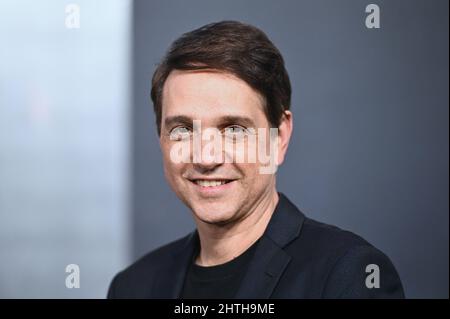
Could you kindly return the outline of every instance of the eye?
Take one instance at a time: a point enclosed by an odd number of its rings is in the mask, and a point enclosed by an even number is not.
[[[185,127],[177,127],[173,129],[172,129],[169,134],[170,140],[180,141],[182,140],[189,139],[191,134],[191,132],[189,128]]]
[[[226,127],[224,130],[224,134],[226,137],[235,138],[243,138],[248,132],[248,130],[244,127],[237,125],[231,125],[233,126]]]

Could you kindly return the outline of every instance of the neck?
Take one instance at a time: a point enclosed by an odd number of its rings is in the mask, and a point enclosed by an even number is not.
[[[271,218],[279,199],[278,195],[274,187],[273,189],[263,196],[249,212],[239,221],[222,226],[207,224],[200,221],[196,222],[199,235],[201,248],[196,260],[196,264],[203,266],[212,266],[225,263],[235,258],[244,252],[262,236]]]

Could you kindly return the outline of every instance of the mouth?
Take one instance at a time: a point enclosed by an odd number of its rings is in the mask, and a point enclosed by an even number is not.
[[[195,188],[199,193],[209,195],[215,195],[220,194],[230,188],[236,180],[234,179],[189,179],[189,180],[195,187]]]
[[[224,185],[233,181],[234,180],[205,180],[198,179],[194,180],[190,180],[194,183],[202,187],[215,187],[219,186]]]

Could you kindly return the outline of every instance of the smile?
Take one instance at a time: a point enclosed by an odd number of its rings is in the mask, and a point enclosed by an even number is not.
[[[228,183],[232,181],[230,180],[194,180],[193,182],[198,185],[202,187],[214,187],[223,185]]]
[[[235,179],[190,179],[190,181],[198,193],[202,196],[218,196],[223,194],[231,189],[234,184]]]

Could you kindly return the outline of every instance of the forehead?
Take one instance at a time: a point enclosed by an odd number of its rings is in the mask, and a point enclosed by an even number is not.
[[[209,119],[213,120],[216,117],[231,115],[236,116],[248,116],[257,119],[264,115],[263,99],[259,93],[254,90],[244,81],[230,74],[210,71],[180,71],[176,70],[171,72],[165,83],[163,90],[162,99],[163,104],[162,111],[162,117],[183,115],[195,119]]]

